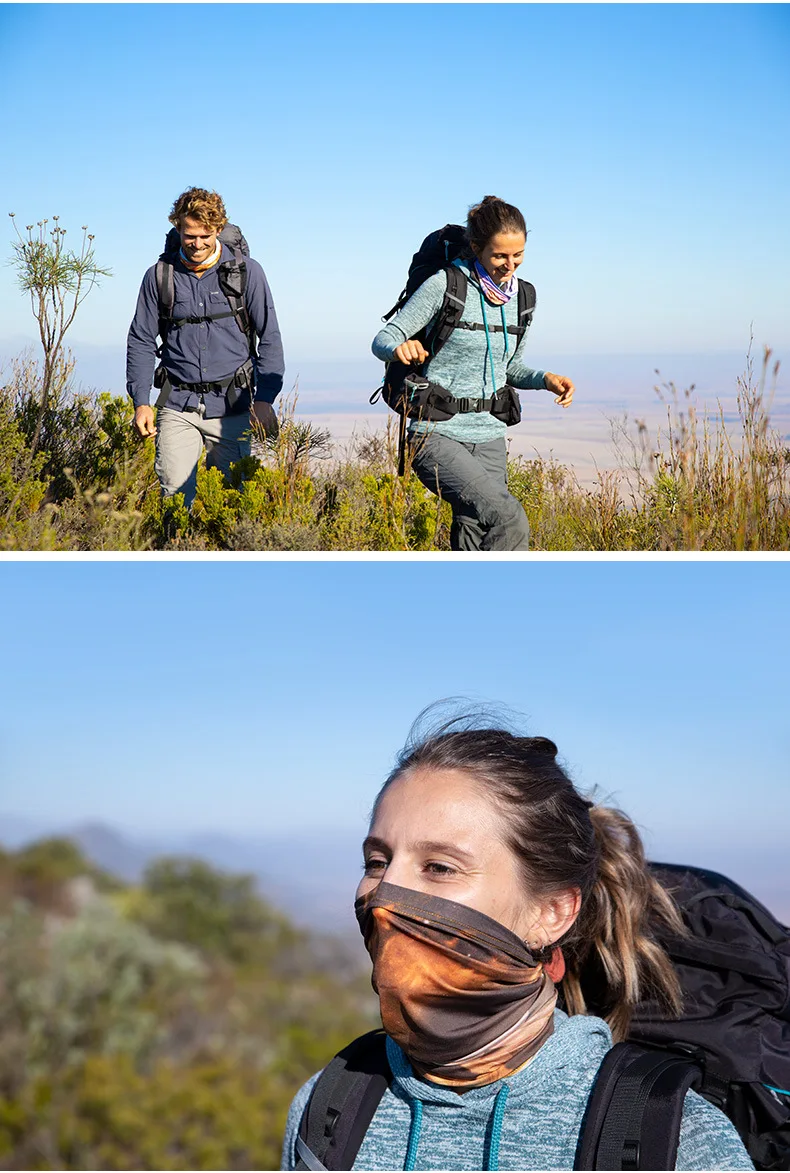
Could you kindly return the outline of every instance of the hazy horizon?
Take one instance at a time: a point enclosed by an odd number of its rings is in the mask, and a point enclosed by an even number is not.
[[[627,433],[636,441],[636,421],[644,421],[652,437],[666,428],[670,382],[675,386],[683,410],[689,406],[683,393],[693,386],[693,403],[717,416],[720,408],[727,424],[738,430],[737,401],[738,381],[747,367],[748,336],[742,350],[691,353],[639,354],[552,354],[553,369],[572,377],[578,388],[572,408],[562,412],[547,392],[522,392],[523,420],[507,434],[511,455],[553,457],[561,463],[571,465],[584,483],[593,481],[597,469],[616,467],[619,462],[612,441],[612,427],[627,418]],[[381,381],[383,365],[370,354],[345,360],[287,357],[283,398],[295,399],[296,416],[330,432],[337,455],[343,453],[354,436],[385,430],[390,413],[384,404],[370,405],[369,398]],[[73,342],[75,363],[74,390],[124,395],[124,348]],[[775,390],[770,406],[771,425],[790,443],[790,400],[785,373],[781,365],[777,381],[769,377],[767,391]],[[10,372],[13,361],[26,351],[37,357],[36,340],[24,335],[11,340],[0,339],[0,371]],[[758,381],[762,370],[762,352],[755,342],[752,355],[755,377]],[[773,354],[772,365],[782,354]],[[658,386],[665,403],[655,391]]]
[[[136,878],[147,858],[160,854],[195,855],[226,871],[257,875],[263,894],[301,922],[342,932],[355,928],[352,905],[355,888],[360,876],[361,844],[368,827],[366,819],[355,825],[282,827],[268,834],[245,827],[218,829],[207,825],[190,827],[131,827],[83,817],[68,824],[0,810],[0,846],[13,851],[53,834],[80,839],[89,858],[126,881]],[[786,868],[786,842],[751,844],[723,838],[707,842],[694,840],[694,834],[664,831],[656,837],[647,826],[638,827],[649,859],[659,862],[692,865],[719,872],[751,892],[779,919],[790,925],[790,874]],[[118,860],[114,869],[110,859],[113,837],[120,839]],[[304,855],[316,856],[305,864]]]

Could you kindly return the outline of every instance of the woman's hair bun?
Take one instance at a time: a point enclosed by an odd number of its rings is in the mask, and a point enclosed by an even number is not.
[[[526,739],[529,743],[529,748],[535,751],[546,754],[552,757],[556,757],[558,750],[557,745],[551,740],[547,738],[538,736]]]
[[[479,253],[497,233],[515,233],[522,234],[526,240],[527,230],[523,215],[518,208],[494,195],[486,195],[481,202],[470,208],[467,219],[466,237],[474,252]]]

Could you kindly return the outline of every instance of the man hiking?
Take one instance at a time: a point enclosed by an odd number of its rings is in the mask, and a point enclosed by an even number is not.
[[[182,491],[188,509],[195,499],[197,462],[205,445],[207,467],[215,466],[226,475],[232,463],[251,452],[251,416],[270,434],[276,434],[277,422],[272,403],[282,388],[284,369],[283,349],[271,292],[261,265],[249,257],[246,242],[238,229],[228,223],[224,204],[218,193],[195,187],[185,190],[175,202],[168,220],[174,225],[161,258],[145,273],[127,340],[127,389],[135,406],[134,425],[141,438],[156,436],[156,471],[165,497]],[[153,382],[160,391],[156,424],[149,393]]]

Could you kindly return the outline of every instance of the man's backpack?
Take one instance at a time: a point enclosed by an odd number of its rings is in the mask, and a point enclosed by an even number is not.
[[[615,1044],[602,1063],[586,1109],[575,1162],[575,1169],[675,1169],[684,1097],[691,1087],[728,1114],[758,1170],[790,1169],[790,933],[753,897],[723,876],[702,869],[653,863],[652,871],[678,902],[689,936],[661,938],[676,966],[685,998],[683,1017],[669,1021],[647,1002],[637,1009],[629,1042]],[[386,1060],[384,1032],[376,1031],[360,1037],[338,1054],[320,1075],[300,1123],[297,1145],[297,1169],[350,1170],[377,1106],[392,1076]],[[594,1012],[595,980],[591,975],[591,1008]]]
[[[465,272],[453,263],[467,248],[465,230],[461,225],[449,224],[428,235],[412,258],[406,284],[395,304],[381,320],[387,321],[399,311],[417,289],[432,275],[444,269],[446,286],[441,306],[430,329],[423,329],[415,335],[432,358],[440,351],[456,328],[483,329],[482,325],[461,322],[468,284]],[[401,416],[435,422],[446,420],[459,413],[474,412],[490,412],[510,426],[520,421],[520,406],[517,395],[512,388],[502,388],[488,399],[457,399],[437,384],[431,383],[422,375],[422,370],[393,360],[387,364],[383,383],[369,399],[372,404],[381,398]],[[531,283],[519,279],[517,325],[507,327],[508,333],[516,337],[514,354],[532,322],[536,301],[535,289]],[[503,325],[489,324],[489,333],[503,332]]]
[[[247,268],[245,258],[249,257],[249,246],[238,225],[227,223],[218,235],[218,240],[233,252],[233,261],[222,261],[217,268],[219,285],[228,302],[228,310],[219,313],[178,319],[173,318],[174,297],[174,265],[178,258],[181,245],[179,231],[174,226],[167,234],[163,251],[157,262],[155,272],[158,300],[160,346],[156,354],[161,359],[169,329],[187,324],[233,317],[242,333],[247,337],[251,360],[254,356],[257,339],[246,306]],[[244,386],[251,386],[251,361],[243,366],[244,377],[240,382],[236,371],[226,382],[229,402],[233,404]],[[155,406],[160,407],[166,403],[172,388],[165,368],[161,360],[154,377],[154,385],[162,390]]]

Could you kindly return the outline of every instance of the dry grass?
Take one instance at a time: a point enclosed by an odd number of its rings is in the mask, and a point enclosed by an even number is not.
[[[257,434],[252,457],[235,466],[228,484],[216,470],[199,470],[197,499],[190,516],[179,498],[162,503],[153,473],[151,444],[135,444],[130,431],[131,409],[126,400],[66,395],[48,408],[46,456],[25,459],[36,413],[35,374],[29,363],[15,370],[8,385],[0,390],[0,507],[5,501],[6,517],[0,524],[0,549],[83,549],[394,551],[448,550],[450,510],[412,474],[408,452],[404,476],[398,476],[398,421],[392,414],[381,432],[362,432],[338,450],[328,434],[297,417],[297,389],[279,406],[280,436],[274,441]],[[693,387],[681,393],[670,383],[661,389],[667,419],[654,436],[638,421],[634,427],[612,424],[617,469],[599,472],[593,487],[582,487],[572,469],[553,460],[520,458],[509,463],[509,485],[528,513],[534,549],[559,551],[782,550],[790,548],[790,449],[770,424],[769,410],[778,369],[767,350],[757,379],[750,356],[738,386],[738,422],[728,427],[723,412],[707,415],[696,408]],[[66,446],[55,442],[68,428],[72,442]]]

